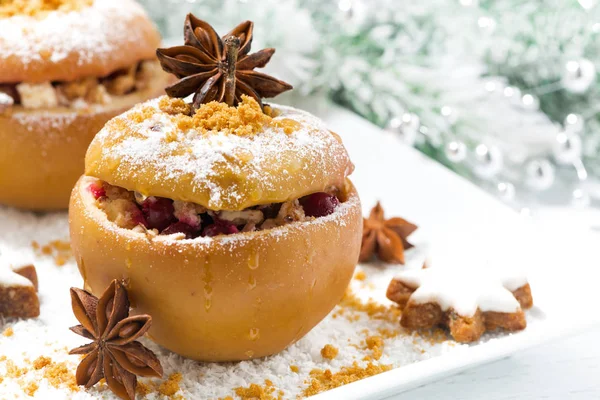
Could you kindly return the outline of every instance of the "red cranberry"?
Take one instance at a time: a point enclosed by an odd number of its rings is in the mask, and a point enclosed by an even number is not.
[[[135,205],[131,211],[130,217],[136,225],[142,225],[146,227],[148,227],[148,225],[142,212],[138,207],[136,203]]]
[[[339,205],[339,201],[337,197],[323,192],[319,192],[308,196],[306,196],[300,199],[300,203],[302,206],[306,215],[310,217],[320,217],[328,215],[334,212],[335,208]]]
[[[89,189],[96,200],[102,197],[106,196],[106,190],[103,185],[101,181],[96,181],[92,183],[91,183],[89,187]]]
[[[147,227],[150,229],[155,229],[162,231],[168,227],[168,226],[177,221],[174,215],[173,201],[169,199],[150,196],[142,204],[142,211],[147,223]]]
[[[222,234],[231,234],[238,233],[239,229],[233,224],[227,221],[221,220],[216,219],[214,224],[207,226],[203,231],[201,235],[211,237],[216,236]]]
[[[164,235],[168,235],[178,233],[184,233],[187,239],[195,238],[199,232],[199,230],[183,222],[177,222],[170,225],[164,230],[161,233]]]

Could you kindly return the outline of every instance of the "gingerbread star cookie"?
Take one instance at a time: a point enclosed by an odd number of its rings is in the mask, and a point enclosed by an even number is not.
[[[0,258],[0,317],[32,318],[39,316],[40,310],[40,306],[37,291],[38,280],[35,268],[32,264],[24,263],[23,264],[10,262],[4,258]]]
[[[516,274],[499,276],[486,270],[464,271],[442,268],[427,268],[427,269],[404,271],[390,281],[387,291],[387,298],[399,304],[402,310],[401,325],[409,329],[426,329],[438,326],[447,327],[455,341],[466,343],[478,340],[485,331],[490,331],[500,328],[510,331],[524,330],[526,326],[526,318],[523,310],[531,308],[533,304],[530,286],[525,278]]]

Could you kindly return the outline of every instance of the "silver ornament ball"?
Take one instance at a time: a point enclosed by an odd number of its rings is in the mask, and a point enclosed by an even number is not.
[[[467,150],[466,146],[463,142],[457,141],[450,141],[445,145],[444,150],[445,155],[448,160],[454,163],[458,163],[464,161],[467,154]]]
[[[496,28],[496,22],[493,18],[486,16],[481,16],[483,17],[479,17],[477,23],[480,30],[486,34],[490,34],[494,32]]]
[[[581,189],[577,189],[573,190],[571,197],[571,204],[576,207],[588,207],[591,203],[591,198],[589,194],[585,191]]]
[[[458,118],[457,112],[451,107],[449,106],[443,106],[440,110],[441,115],[442,115],[448,124],[453,125],[455,124]]]
[[[494,94],[503,93],[505,88],[503,83],[502,82],[498,80],[494,80],[490,79],[490,80],[486,81],[484,85],[484,88],[486,92],[490,94]]]
[[[503,93],[504,97],[510,100],[511,103],[516,106],[522,106],[522,97],[520,89],[516,87],[512,86],[508,86],[504,88]]]
[[[583,116],[579,114],[572,113],[568,114],[564,121],[564,126],[565,130],[571,133],[577,134],[583,131],[584,127],[584,120]]]
[[[479,144],[475,150],[475,165],[473,170],[475,174],[481,178],[490,178],[496,175],[503,167],[503,156],[499,149],[495,147],[489,147],[484,144]]]
[[[501,182],[497,184],[497,188],[498,194],[501,199],[505,201],[512,201],[515,197],[516,190],[513,184],[509,182]]]
[[[525,171],[525,183],[531,188],[537,190],[545,190],[553,185],[555,177],[555,171],[553,166],[547,159],[534,159],[526,164]]]
[[[581,158],[582,152],[582,140],[578,135],[562,131],[558,134],[553,144],[553,155],[557,163],[562,164],[570,164]]]
[[[352,0],[340,0],[338,3],[338,7],[340,11],[347,15],[352,16],[352,8],[353,4]]]
[[[540,104],[539,99],[535,96],[531,94],[524,94],[521,99],[521,106],[524,110],[531,111],[537,111],[539,108]]]
[[[596,66],[589,60],[584,58],[582,59],[568,61],[565,65],[561,81],[563,86],[567,91],[578,94],[585,93],[596,80]]]
[[[406,113],[399,117],[393,117],[386,126],[386,130],[393,133],[397,135],[401,138],[403,142],[411,146],[415,143],[420,125],[419,118],[414,114],[410,113]]]

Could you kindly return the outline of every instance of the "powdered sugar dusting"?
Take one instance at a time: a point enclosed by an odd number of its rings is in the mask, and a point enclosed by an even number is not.
[[[269,125],[261,132],[253,136],[240,136],[224,132],[211,132],[204,134],[193,129],[181,132],[174,117],[158,111],[159,100],[153,100],[137,107],[117,119],[127,122],[130,130],[115,129],[110,123],[99,133],[94,141],[103,144],[99,164],[93,169],[110,170],[110,175],[116,177],[116,181],[108,182],[119,186],[121,178],[137,182],[148,176],[153,176],[152,182],[179,183],[183,180],[195,191],[205,191],[209,193],[208,204],[201,204],[215,210],[228,209],[227,205],[248,207],[248,203],[263,204],[274,200],[268,197],[274,193],[285,192],[289,186],[297,186],[298,179],[305,179],[304,185],[309,191],[319,184],[322,191],[328,185],[339,185],[352,169],[344,167],[350,163],[344,147],[327,129],[321,120],[305,112],[288,107],[276,106],[281,112],[274,121],[289,118],[299,122],[299,128],[289,135],[282,128]],[[152,116],[139,123],[133,122],[129,116],[149,106],[157,111]],[[188,201],[193,199],[177,198],[178,193],[151,193],[152,188],[146,189],[126,186],[127,189]],[[223,175],[230,178],[224,184]],[[296,193],[289,193],[290,198]]]
[[[11,106],[15,103],[14,102],[13,98],[5,93],[1,92],[0,93],[0,110],[1,110],[3,106]]]
[[[0,20],[0,58],[5,59],[17,58],[25,68],[33,62],[47,61],[57,63],[69,57],[80,65],[87,64],[96,58],[105,58],[119,51],[119,45],[125,42],[140,42],[143,38],[140,32],[131,28],[131,21],[145,14],[141,6],[131,0],[96,0],[91,7],[86,7],[78,11],[65,12],[53,11],[42,19],[20,15]]]
[[[356,361],[361,365],[367,364],[362,358],[372,355],[372,351],[364,347],[364,341],[368,335],[382,335],[383,346],[381,359],[372,361],[377,364],[391,364],[395,369],[451,352],[463,351],[469,347],[449,340],[439,340],[402,330],[396,319],[381,319],[370,317],[364,312],[356,312],[344,306],[339,306],[304,338],[280,353],[263,359],[231,363],[201,363],[183,358],[145,339],[143,343],[156,353],[164,367],[165,379],[139,378],[142,384],[155,388],[172,373],[182,373],[178,394],[184,398],[213,399],[231,396],[235,399],[235,387],[248,387],[251,383],[264,384],[265,379],[271,380],[276,388],[283,391],[284,399],[296,399],[306,388],[311,378],[310,371],[314,369],[331,369],[334,373]],[[48,356],[55,362],[64,362],[69,371],[75,372],[80,357],[67,355],[67,351],[88,341],[68,331],[68,327],[78,324],[71,311],[69,286],[81,287],[82,281],[73,260],[58,268],[51,258],[34,254],[30,244],[34,240],[42,244],[57,239],[65,239],[68,235],[67,215],[63,213],[42,216],[0,207],[0,219],[4,226],[0,234],[0,250],[10,248],[14,253],[34,258],[40,280],[41,313],[39,318],[28,320],[7,320],[0,329],[0,352],[19,367],[30,366],[26,360],[34,360],[40,356]],[[6,378],[0,384],[0,392],[12,398],[23,399],[30,398],[22,388],[30,382],[35,382],[40,386],[32,398],[118,399],[104,387],[96,387],[74,393],[65,385],[54,386],[44,375],[44,369],[29,368],[20,378],[6,377],[6,363],[0,361],[0,375]],[[365,265],[360,267],[366,274],[367,280],[353,280],[352,289],[362,299],[372,298],[386,307],[392,304],[385,299],[385,287],[398,268]],[[339,349],[339,355],[332,360],[324,359],[319,352],[328,343]],[[145,398],[152,400],[165,398],[154,389]],[[407,251],[407,259],[411,259],[421,247],[416,241],[417,248]],[[326,216],[314,221],[336,218],[345,210],[341,205],[336,216]],[[532,329],[538,320],[528,315],[528,329]],[[1,331],[10,327],[15,333],[11,336],[3,336]],[[299,367],[297,373],[291,370],[291,366]],[[487,334],[484,341],[494,336]]]

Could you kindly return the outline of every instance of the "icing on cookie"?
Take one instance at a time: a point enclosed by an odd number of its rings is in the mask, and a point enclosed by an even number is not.
[[[527,281],[523,276],[515,275],[500,276],[485,270],[480,271],[439,268],[427,268],[429,269],[405,271],[395,277],[407,286],[416,288],[409,301],[419,304],[428,303],[438,303],[444,312],[452,307],[460,316],[473,316],[478,308],[483,312],[492,311],[497,312],[512,313],[520,310],[520,305],[511,292],[525,285]]]
[[[32,282],[26,278],[14,272],[16,270],[27,265],[32,264],[29,258],[25,258],[21,255],[15,252],[5,248],[1,248],[0,251],[0,286],[10,287],[19,286],[33,286]]]
[[[15,273],[8,265],[4,264],[0,264],[0,286],[8,287],[27,286],[33,286],[33,283],[26,278]]]

